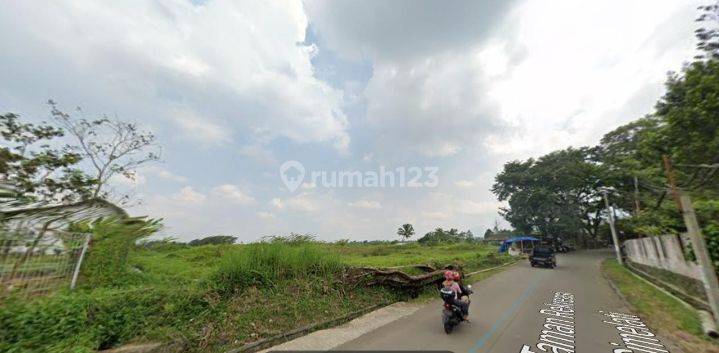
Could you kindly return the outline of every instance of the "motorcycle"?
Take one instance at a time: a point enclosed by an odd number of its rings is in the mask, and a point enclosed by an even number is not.
[[[461,308],[454,304],[454,292],[443,287],[440,291],[440,295],[443,300],[442,320],[444,329],[447,334],[450,334],[453,330],[463,319]],[[465,291],[467,295],[472,294],[471,285],[468,285]],[[471,304],[471,301],[467,302]]]

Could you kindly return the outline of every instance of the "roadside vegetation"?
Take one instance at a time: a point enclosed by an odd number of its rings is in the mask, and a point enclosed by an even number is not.
[[[89,253],[88,263],[103,264],[85,268],[78,290],[28,300],[21,298],[6,298],[0,306],[0,352],[88,352],[134,342],[178,340],[185,343],[188,351],[205,352],[219,351],[291,330],[338,317],[373,305],[409,299],[407,294],[380,287],[349,286],[341,281],[342,270],[350,266],[388,267],[421,264],[461,263],[467,270],[487,268],[511,261],[509,257],[497,255],[497,247],[471,242],[446,243],[433,245],[410,243],[354,243],[350,242],[324,243],[305,237],[273,237],[261,243],[192,245],[162,241],[133,245],[127,254],[117,242],[97,242],[97,251]],[[154,225],[137,221],[129,225],[101,225],[96,229],[115,235],[110,239],[135,239]],[[123,237],[117,236],[120,228],[128,232]]]
[[[602,271],[617,288],[630,305],[632,310],[646,321],[649,326],[656,329],[658,334],[669,339],[680,347],[684,352],[719,352],[719,342],[707,338],[703,332],[700,321],[694,310],[689,310],[680,302],[633,276],[629,270],[621,266],[614,259],[606,259],[602,265]]]
[[[268,237],[254,244],[234,244],[237,238],[229,235],[217,235],[182,243],[169,239],[146,241],[163,226],[158,220],[130,217],[119,207],[105,200],[122,203],[134,201],[128,196],[114,192],[108,183],[112,177],[134,178],[136,167],[158,160],[153,134],[142,132],[137,125],[106,118],[87,120],[61,111],[55,102],[49,101],[53,122],[25,123],[17,114],[0,114],[0,133],[5,144],[0,147],[0,190],[13,207],[27,207],[28,211],[19,215],[0,212],[0,242],[11,238],[10,228],[26,224],[38,205],[61,205],[51,216],[39,215],[36,222],[47,222],[42,217],[53,219],[45,226],[80,234],[92,233],[92,242],[82,267],[78,288],[45,295],[21,293],[32,277],[47,277],[46,271],[30,272],[28,277],[12,275],[0,288],[0,352],[92,352],[134,342],[159,341],[177,341],[185,345],[187,351],[204,352],[220,351],[298,328],[336,318],[372,306],[410,298],[408,293],[383,287],[348,284],[343,276],[350,267],[390,267],[422,264],[440,267],[452,263],[470,270],[500,265],[510,258],[498,255],[496,247],[476,243],[470,232],[437,229],[414,242],[407,242],[415,233],[411,224],[403,224],[397,232],[404,242],[353,242],[346,240],[330,243],[318,242],[312,235],[296,234]],[[17,247],[5,246],[3,256],[12,251],[25,253],[15,263],[7,262],[3,268],[26,268],[16,265],[30,254],[44,251],[35,247],[31,230],[23,233],[29,241]],[[74,207],[78,202],[112,211],[77,219]]]
[[[496,177],[492,190],[500,201],[506,201],[509,206],[501,211],[505,219],[517,230],[550,238],[561,237],[583,247],[605,246],[610,238],[605,221],[608,217],[602,193],[607,192],[610,203],[615,205],[620,241],[639,237],[681,233],[686,230],[678,203],[677,189],[691,197],[715,267],[719,267],[719,157],[719,24],[719,5],[701,6],[699,21],[702,27],[697,31],[699,57],[693,58],[678,71],[669,73],[665,84],[666,92],[656,103],[654,110],[605,134],[597,145],[554,151],[538,158],[508,162]]]

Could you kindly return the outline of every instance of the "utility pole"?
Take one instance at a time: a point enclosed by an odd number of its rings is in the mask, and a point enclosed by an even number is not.
[[[634,191],[635,211],[635,216],[638,216],[640,212],[639,192],[638,183],[638,179],[635,175],[634,178]]]
[[[701,269],[705,289],[710,306],[713,312],[715,322],[719,326],[719,283],[707,249],[706,244],[697,220],[690,197],[683,193],[680,197],[682,209],[682,213],[687,230],[691,240],[691,245],[697,259],[697,262]]]
[[[616,232],[614,218],[614,209],[610,206],[608,198],[608,193],[606,189],[602,190],[604,196],[605,204],[609,214],[609,222],[610,228],[615,250],[616,257],[619,264],[623,266],[624,264],[620,249],[619,240]]]
[[[667,176],[670,185],[673,198],[678,208],[681,210],[682,208],[676,183],[676,178],[674,172],[672,168],[670,159],[668,155],[662,155],[665,172]]]

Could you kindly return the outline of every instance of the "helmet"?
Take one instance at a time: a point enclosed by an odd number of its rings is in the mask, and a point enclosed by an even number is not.
[[[461,278],[461,276],[459,272],[455,271],[453,273],[453,279],[456,280],[460,280]]]
[[[445,279],[448,280],[453,280],[454,278],[454,274],[453,272],[448,270],[449,271],[445,271],[444,276]]]

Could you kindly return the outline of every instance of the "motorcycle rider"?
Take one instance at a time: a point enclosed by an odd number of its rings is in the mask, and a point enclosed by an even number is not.
[[[460,292],[458,296],[461,300],[468,302],[469,302],[469,295],[473,292],[467,288],[464,284],[461,278],[461,274],[459,272],[455,271],[453,273],[453,280],[458,284],[460,288]]]
[[[468,321],[468,314],[469,302],[461,300],[461,296],[463,292],[461,287],[458,282],[455,281],[455,272],[449,270],[444,273],[445,280],[442,284],[444,288],[451,290],[454,294],[454,298],[452,298],[452,304],[460,308],[461,312],[462,312],[463,320]],[[459,275],[457,272],[457,278]]]

